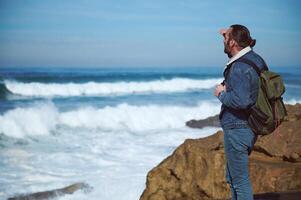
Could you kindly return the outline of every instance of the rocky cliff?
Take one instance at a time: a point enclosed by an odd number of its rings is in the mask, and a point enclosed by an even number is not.
[[[230,197],[230,191],[225,179],[225,158],[223,148],[223,132],[220,131],[215,134],[206,138],[196,139],[188,139],[181,145],[168,157],[148,173],[145,190],[141,196],[140,200],[187,200],[226,199]],[[251,155],[249,165],[252,184],[255,197],[262,197],[259,199],[297,199],[301,193],[295,191],[301,191],[301,103],[294,105],[287,105],[288,115],[288,120],[284,122],[276,132],[270,135],[259,137],[255,145],[254,150]]]

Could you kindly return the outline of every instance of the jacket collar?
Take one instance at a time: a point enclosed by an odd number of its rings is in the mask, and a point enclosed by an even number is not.
[[[253,49],[249,46],[246,47],[240,51],[234,56],[230,58],[231,59],[227,62],[226,66],[230,65],[232,63],[243,56],[244,55],[252,50]]]

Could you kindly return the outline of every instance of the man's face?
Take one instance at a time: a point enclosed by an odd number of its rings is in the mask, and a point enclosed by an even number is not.
[[[234,45],[230,44],[231,39],[229,35],[229,34],[231,31],[230,27],[229,29],[228,29],[224,32],[222,34],[224,38],[224,53],[226,53],[230,59],[232,57],[231,52],[232,46]]]

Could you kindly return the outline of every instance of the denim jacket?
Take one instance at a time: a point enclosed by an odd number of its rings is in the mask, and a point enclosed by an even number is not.
[[[243,63],[238,60],[233,63],[228,74],[225,78],[226,92],[221,92],[218,98],[222,102],[221,111],[219,116],[222,128],[225,129],[246,128],[248,127],[247,122],[248,115],[247,112],[248,108],[255,104],[257,98],[258,90],[258,84],[259,78],[256,72],[249,64]],[[241,57],[253,61],[261,70],[265,65],[264,60],[257,54],[252,50]]]

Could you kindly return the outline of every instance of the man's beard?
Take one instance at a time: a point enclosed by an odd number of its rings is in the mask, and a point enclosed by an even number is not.
[[[229,42],[228,42],[224,44],[224,53],[227,54],[228,58],[231,58],[232,57],[231,53],[229,49]]]

